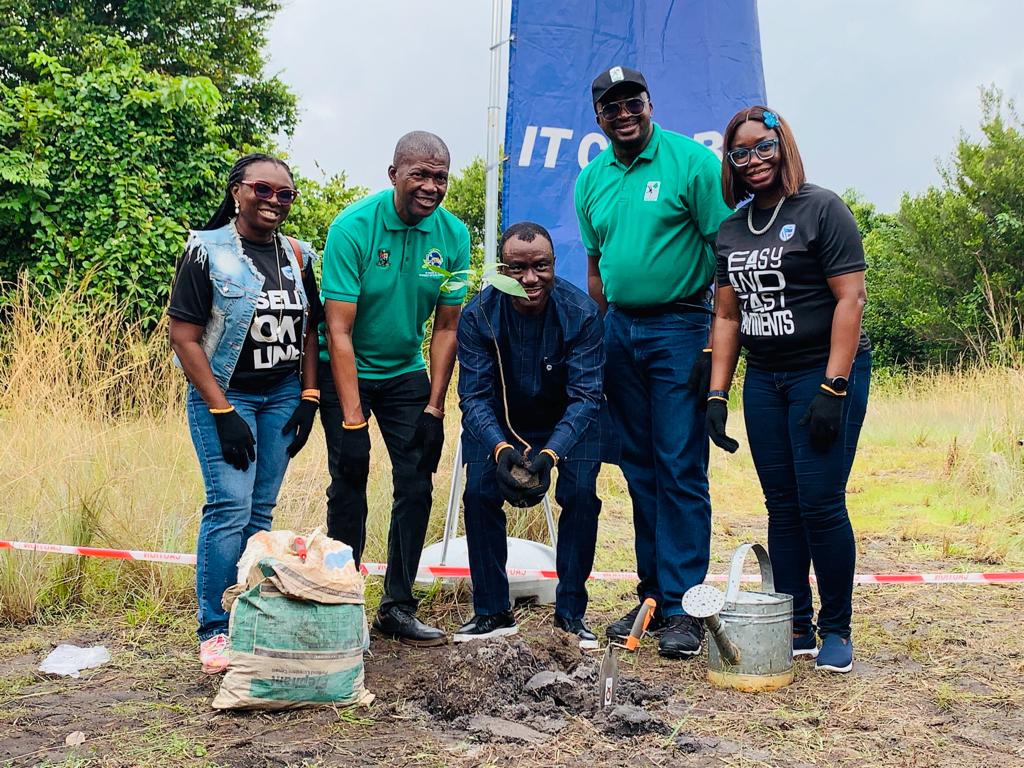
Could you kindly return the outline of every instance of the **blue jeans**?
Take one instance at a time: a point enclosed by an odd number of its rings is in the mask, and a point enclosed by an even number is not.
[[[555,497],[560,507],[556,555],[557,583],[555,613],[567,619],[583,619],[589,597],[585,585],[593,566],[601,501],[596,494],[596,480],[601,465],[597,461],[570,461],[558,464]],[[501,613],[510,607],[509,587],[506,570],[507,562],[506,518],[501,494],[497,486],[495,461],[468,462],[464,497],[466,534],[473,585],[474,612],[481,616]]]
[[[694,361],[707,343],[711,316],[701,313],[671,313],[637,318],[612,305],[605,317],[605,391],[622,446],[621,466],[632,499],[639,598],[655,597],[664,616],[683,614],[681,600],[687,589],[704,581],[710,556],[711,510],[707,474],[709,448],[703,413],[699,408],[698,396],[685,386]]]
[[[300,388],[298,377],[290,376],[267,392],[251,393],[228,388],[226,397],[248,424],[256,441],[256,460],[243,472],[224,461],[213,416],[196,389],[189,385],[186,401],[188,423],[202,473],[206,494],[199,530],[197,549],[196,589],[198,600],[198,636],[201,641],[228,630],[228,614],[220,607],[223,592],[236,582],[237,563],[250,536],[271,527],[272,514],[289,460],[286,449],[293,437],[280,432],[299,402]]]
[[[814,632],[812,598],[808,576],[813,561],[821,605],[818,617],[818,633],[849,637],[856,552],[855,541],[846,506],[846,488],[868,402],[871,368],[871,352],[858,353],[850,374],[848,393],[843,403],[841,435],[826,453],[817,452],[810,446],[809,427],[798,425],[818,391],[825,373],[825,365],[789,372],[772,372],[748,367],[743,392],[745,425],[752,456],[763,489],[768,516],[768,543],[777,591],[794,596],[794,631],[802,634]]]

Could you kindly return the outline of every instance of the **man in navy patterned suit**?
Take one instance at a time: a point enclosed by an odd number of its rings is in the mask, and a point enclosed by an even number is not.
[[[603,395],[603,325],[597,305],[587,294],[554,275],[555,258],[550,234],[540,225],[523,221],[506,229],[499,246],[500,272],[518,281],[526,296],[511,296],[488,286],[465,307],[458,329],[459,391],[463,422],[463,454],[468,468],[464,501],[475,616],[455,633],[455,642],[514,634],[518,629],[510,605],[507,569],[506,523],[503,500],[521,507],[539,504],[551,485],[551,470],[559,467],[555,497],[560,506],[556,560],[559,583],[556,591],[555,626],[578,637],[582,648],[597,648],[597,638],[583,621],[588,598],[585,583],[593,565],[600,502],[595,489],[601,460],[608,460],[610,431]]]

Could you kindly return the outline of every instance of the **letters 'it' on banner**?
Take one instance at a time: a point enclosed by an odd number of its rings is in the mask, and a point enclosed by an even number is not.
[[[655,120],[664,127],[695,138],[721,155],[721,134],[729,118],[741,107],[765,101],[756,0],[719,0],[715,2],[664,0],[513,0],[505,145],[502,212],[503,226],[522,220],[534,220],[551,231],[558,260],[557,273],[584,288],[586,284],[586,258],[579,236],[573,202],[573,188],[578,172],[608,144],[595,120],[589,85],[597,74],[617,64],[642,70],[650,87]]]

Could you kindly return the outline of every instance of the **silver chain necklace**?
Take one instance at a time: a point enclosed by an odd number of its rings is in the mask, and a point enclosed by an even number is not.
[[[753,218],[754,200],[748,204],[748,211],[747,222],[749,231],[755,235],[762,235],[770,229],[776,218],[787,196],[783,196],[776,205],[774,210],[767,224],[761,229],[755,229],[753,222]]]

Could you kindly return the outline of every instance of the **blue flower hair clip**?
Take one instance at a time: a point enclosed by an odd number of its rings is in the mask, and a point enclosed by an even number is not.
[[[776,128],[779,124],[779,118],[774,112],[765,110],[762,115],[762,120],[765,126],[770,129]]]

